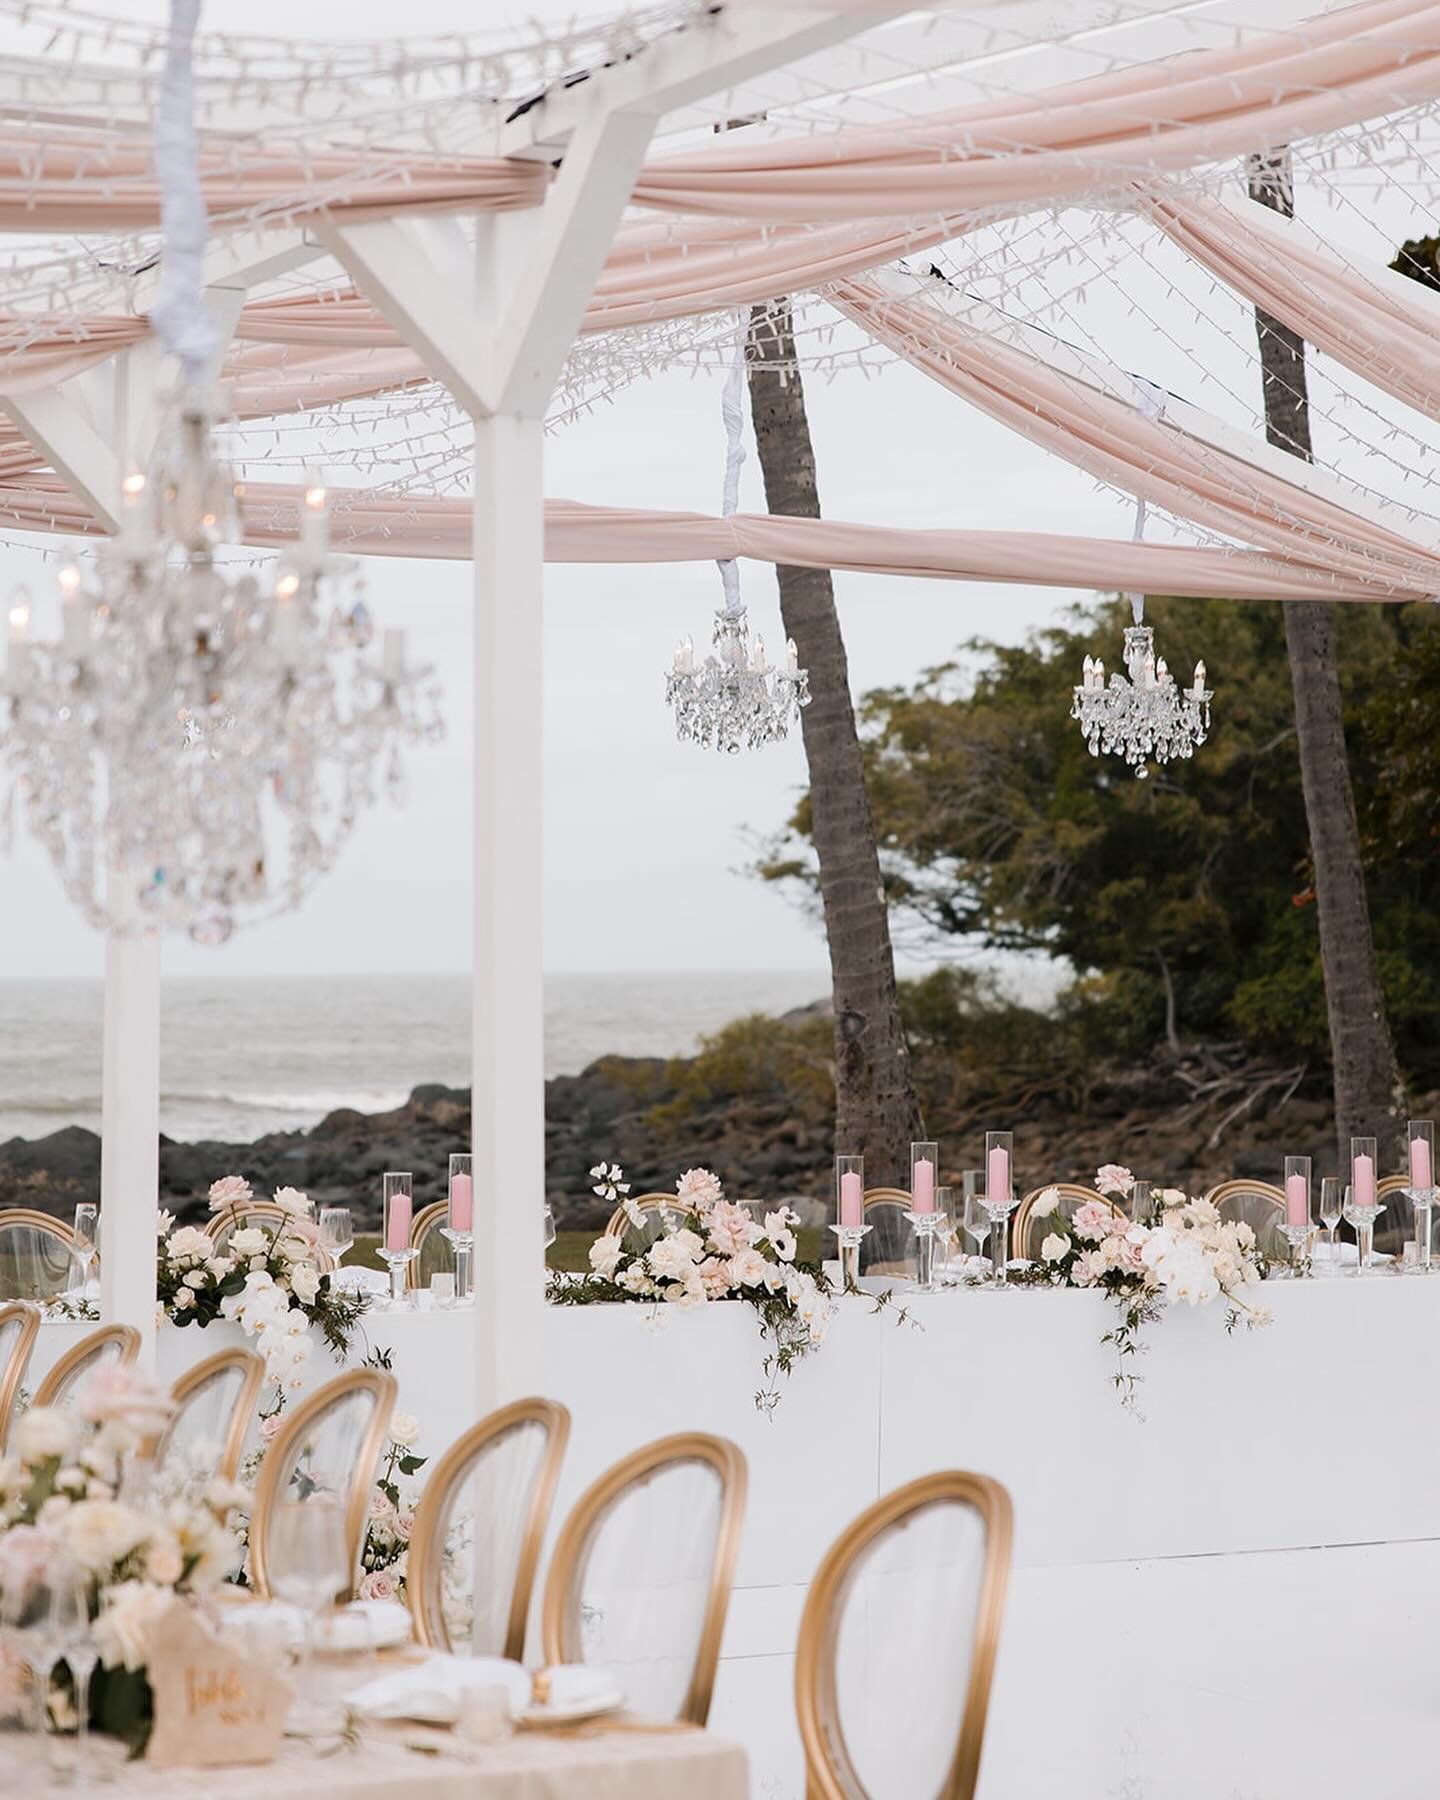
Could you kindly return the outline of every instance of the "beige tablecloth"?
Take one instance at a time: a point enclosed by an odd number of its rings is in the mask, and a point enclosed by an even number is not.
[[[359,1743],[322,1756],[306,1746],[289,1744],[278,1762],[246,1768],[151,1770],[144,1762],[128,1764],[102,1787],[63,1785],[16,1769],[25,1795],[94,1793],[115,1800],[192,1800],[201,1793],[209,1800],[316,1800],[317,1794],[352,1794],[368,1800],[677,1800],[745,1800],[749,1792],[746,1755],[741,1747],[707,1732],[622,1730],[572,1737],[531,1731],[462,1753],[443,1733],[422,1728],[368,1728]],[[410,1745],[431,1746],[431,1755]]]

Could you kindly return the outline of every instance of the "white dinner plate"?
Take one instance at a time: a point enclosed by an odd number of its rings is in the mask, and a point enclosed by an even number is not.
[[[515,1725],[528,1729],[564,1726],[617,1711],[625,1704],[625,1695],[616,1683],[597,1684],[586,1691],[570,1696],[551,1700],[544,1705],[530,1704],[515,1714]]]

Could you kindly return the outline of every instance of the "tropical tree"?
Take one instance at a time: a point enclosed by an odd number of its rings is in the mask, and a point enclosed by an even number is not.
[[[1285,632],[1293,687],[1296,736],[1314,876],[1334,1081],[1336,1130],[1342,1149],[1351,1135],[1374,1135],[1396,1147],[1404,1105],[1404,1094],[1387,1017],[1370,918],[1356,806],[1347,751],[1335,639],[1334,606],[1325,602],[1291,602],[1284,606]],[[1272,444],[1308,462],[1313,460],[1303,339],[1280,321],[1256,307],[1267,437]],[[1288,154],[1250,159],[1249,197],[1288,217],[1293,215],[1293,192]]]
[[[777,569],[783,623],[810,678],[811,702],[801,715],[809,778],[808,819],[832,974],[834,1018],[837,1153],[865,1153],[870,1180],[889,1184],[908,1179],[909,1144],[923,1133],[900,1011],[887,912],[849,685],[848,664],[829,571],[782,566]],[[790,307],[784,302],[754,308],[751,321],[749,383],[754,430],[770,513],[787,516],[820,517],[816,464],[795,351]]]

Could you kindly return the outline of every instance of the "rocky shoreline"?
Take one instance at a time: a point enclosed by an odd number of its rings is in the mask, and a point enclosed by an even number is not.
[[[821,1053],[799,1078],[793,1066],[752,1060],[727,1083],[691,1059],[603,1058],[578,1075],[552,1078],[546,1085],[547,1191],[561,1229],[597,1229],[610,1210],[590,1192],[589,1167],[600,1158],[621,1162],[637,1191],[671,1187],[679,1171],[698,1164],[717,1170],[731,1194],[829,1203],[833,1119],[826,1064]],[[1333,1133],[1325,1084],[1232,1066],[1201,1081],[1193,1059],[1095,1072],[1083,1098],[1033,1082],[1022,1101],[1012,1085],[960,1090],[945,1081],[948,1066],[917,1064],[931,1130],[946,1148],[978,1141],[985,1126],[1005,1119],[1015,1130],[1017,1172],[1023,1180],[1088,1180],[1098,1164],[1121,1156],[1150,1178],[1198,1191],[1233,1174],[1276,1180],[1285,1154],[1299,1146],[1321,1158]],[[425,1084],[389,1112],[334,1111],[310,1130],[272,1133],[245,1144],[161,1140],[161,1202],[184,1221],[203,1216],[208,1185],[221,1174],[243,1174],[261,1194],[285,1184],[305,1189],[317,1204],[349,1204],[360,1230],[378,1230],[381,1175],[388,1168],[414,1171],[417,1206],[443,1196],[449,1155],[469,1140],[469,1091]],[[14,1138],[0,1145],[0,1206],[27,1206],[68,1218],[79,1201],[98,1199],[100,1145],[95,1133],[74,1125],[35,1140]],[[828,1034],[825,1021],[787,1026],[815,1051]],[[1433,1111],[1437,1098],[1414,1102]]]

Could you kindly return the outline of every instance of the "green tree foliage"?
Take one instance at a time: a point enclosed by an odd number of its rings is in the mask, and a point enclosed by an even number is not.
[[[1081,1023],[1108,1052],[1142,1054],[1169,1038],[1232,1039],[1325,1060],[1328,1034],[1282,616],[1278,605],[1155,600],[1146,609],[1173,669],[1186,672],[1203,654],[1216,697],[1211,737],[1196,757],[1134,779],[1116,759],[1091,756],[1070,713],[1071,690],[1087,652],[1115,662],[1129,607],[1114,600],[1095,603],[1019,647],[972,641],[955,663],[926,673],[914,687],[873,692],[863,702],[867,779],[892,905],[930,939],[1040,952],[1069,961],[1079,978],[1063,1009],[1068,1028]],[[1375,930],[1392,1022],[1411,1066],[1440,1054],[1440,829],[1433,802],[1440,771],[1440,618],[1432,607],[1355,607],[1341,617],[1342,673]],[[803,799],[785,839],[772,847],[761,869],[771,879],[811,880]]]

